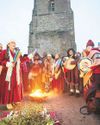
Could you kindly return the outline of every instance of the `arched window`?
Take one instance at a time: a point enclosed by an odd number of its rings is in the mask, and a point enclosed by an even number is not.
[[[49,0],[49,11],[55,11],[55,1],[53,0]]]

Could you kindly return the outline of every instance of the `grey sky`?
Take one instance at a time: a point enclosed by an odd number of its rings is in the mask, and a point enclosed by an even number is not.
[[[33,0],[0,0],[0,42],[4,45],[4,49],[5,48],[8,41],[13,39],[14,40],[16,41],[17,45],[18,46],[20,47],[23,53],[27,53],[28,40],[29,36],[29,24],[31,20],[32,16],[32,11],[34,3]],[[78,51],[82,51],[83,48],[84,50],[87,41],[89,40],[87,39],[91,39],[95,42],[96,46],[98,41],[99,43],[100,39],[100,10],[99,12],[100,6],[100,0],[71,0],[71,5],[74,12],[75,30],[75,40],[77,44],[77,47]]]

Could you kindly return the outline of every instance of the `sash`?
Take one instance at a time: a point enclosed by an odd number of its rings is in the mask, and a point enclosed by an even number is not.
[[[92,76],[93,72],[93,70],[89,70],[83,77],[83,85],[84,87],[89,84],[91,76]]]
[[[18,62],[17,63],[16,69],[17,75],[16,73],[17,81],[18,85],[19,85],[21,81],[20,76],[20,59],[21,53],[19,49],[20,48],[16,48],[16,53],[14,57],[14,63]]]
[[[17,74],[17,82],[19,86],[21,80],[20,79],[20,59],[18,59],[16,68],[17,72],[16,76]]]
[[[13,67],[11,66],[9,66],[7,72],[6,77],[6,81],[10,82],[9,83],[8,90],[10,90],[11,82],[11,78]],[[13,58],[9,50],[9,56],[10,60],[9,58],[10,62],[10,63],[14,62]]]
[[[62,60],[60,59],[58,59],[55,63],[53,67],[53,72],[55,79],[59,79],[58,78],[61,72],[61,69],[58,68],[61,66]],[[57,67],[58,69],[58,71],[56,73],[55,70]]]
[[[9,55],[10,59],[9,59],[11,64],[12,62],[16,63],[17,61],[16,70],[16,77],[18,85],[20,84],[20,59],[19,58],[21,54],[20,52],[16,52],[15,57],[14,55],[14,59],[12,56],[10,51],[9,50]],[[11,88],[11,79],[13,68],[12,66],[9,66],[7,72],[6,77],[6,81],[10,82],[9,83],[8,90],[12,89]]]
[[[3,68],[3,67],[4,66],[0,65],[0,76]]]

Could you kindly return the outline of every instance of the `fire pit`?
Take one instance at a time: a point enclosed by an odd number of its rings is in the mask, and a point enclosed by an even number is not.
[[[42,102],[47,100],[47,94],[43,92],[39,89],[40,90],[37,90],[29,95],[31,100],[34,101],[38,102]]]

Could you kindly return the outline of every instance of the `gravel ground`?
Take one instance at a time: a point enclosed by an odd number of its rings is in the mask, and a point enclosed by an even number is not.
[[[58,96],[58,95],[55,96],[52,94],[54,96],[50,97],[52,96],[48,97],[48,99],[44,102],[42,103],[48,110],[56,112],[57,116],[57,117],[62,123],[62,125],[90,125],[88,124],[93,125],[100,125],[100,115],[91,114],[89,115],[82,115],[80,112],[80,107],[81,107],[85,105],[85,101],[84,101],[83,97],[80,97],[70,96],[66,93],[64,94]],[[25,100],[26,104],[27,106],[27,102],[26,102],[27,98]],[[30,102],[33,103],[34,103],[34,101]]]
[[[100,125],[100,115],[91,114],[89,115],[82,115],[80,112],[80,106],[81,108],[84,104],[85,106],[85,103],[82,97],[78,97],[78,98],[74,96],[69,96],[68,94],[65,94],[51,98],[49,98],[47,102],[44,103],[45,106],[49,109],[49,108],[55,111],[56,113],[57,111],[58,118],[63,121],[63,125],[90,125],[88,124],[93,125]]]

